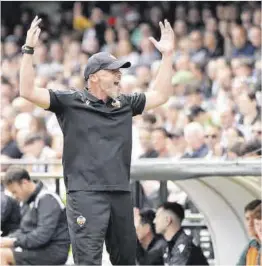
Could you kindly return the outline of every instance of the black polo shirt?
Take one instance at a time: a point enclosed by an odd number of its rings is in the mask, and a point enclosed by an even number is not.
[[[132,116],[141,114],[144,109],[146,98],[144,93],[137,93],[130,95],[122,95],[117,98],[117,102],[110,99],[106,102],[98,99],[89,93],[87,89],[81,90],[72,89],[67,91],[49,90],[50,96],[50,106],[48,110],[55,113],[64,136],[63,163],[65,183],[68,191],[76,191],[80,190],[91,191],[112,191],[116,190],[125,191],[130,191],[129,185],[132,142]]]

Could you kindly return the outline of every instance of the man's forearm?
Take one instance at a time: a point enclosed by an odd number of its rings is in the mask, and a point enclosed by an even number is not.
[[[21,61],[20,74],[20,87],[19,92],[20,90],[20,96],[26,98],[31,94],[34,88],[35,70],[34,72],[33,63],[33,56],[28,54],[24,54]]]
[[[172,93],[172,86],[171,82],[173,73],[173,67],[172,69],[173,63],[173,58],[172,54],[164,54],[162,57],[162,58],[159,70],[153,85],[153,90],[157,91],[161,97],[165,103],[167,100]]]

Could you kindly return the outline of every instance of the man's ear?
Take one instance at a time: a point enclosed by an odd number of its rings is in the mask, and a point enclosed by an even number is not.
[[[91,80],[93,82],[97,82],[98,78],[96,74],[93,74],[89,75],[89,80]]]

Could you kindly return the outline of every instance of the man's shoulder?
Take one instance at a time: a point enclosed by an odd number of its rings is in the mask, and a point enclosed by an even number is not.
[[[38,208],[40,201],[43,205],[43,203],[47,203],[48,206],[50,203],[50,201],[55,202],[57,202],[57,205],[62,209],[66,208],[65,207],[60,197],[55,193],[50,191],[45,188],[43,188],[37,195],[35,199],[35,203],[34,204],[36,208]]]
[[[193,241],[192,237],[191,237],[184,232],[184,229],[179,236],[176,242],[177,246],[178,245],[181,243],[188,244],[192,244],[193,242]]]
[[[68,95],[79,94],[83,94],[83,91],[81,89],[73,88],[68,88],[64,89],[60,88],[59,89],[51,88],[52,89],[48,89],[50,90],[56,94],[59,95]]]
[[[259,241],[255,238],[253,238],[249,241],[248,245],[249,249],[251,247],[259,247],[260,246]]]

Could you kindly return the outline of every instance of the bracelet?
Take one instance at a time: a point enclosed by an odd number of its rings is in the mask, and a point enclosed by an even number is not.
[[[22,53],[25,54],[34,54],[34,48],[26,45],[23,45],[22,48]]]

